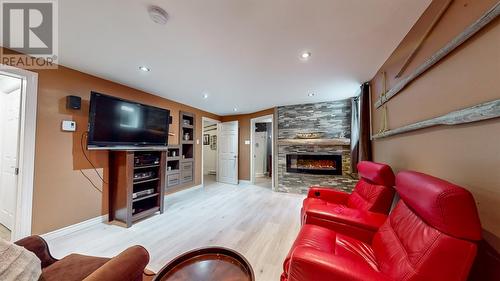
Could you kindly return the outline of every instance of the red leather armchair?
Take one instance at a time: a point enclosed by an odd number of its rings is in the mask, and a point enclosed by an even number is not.
[[[418,172],[400,172],[396,178],[396,187],[401,199],[386,221],[376,233],[370,244],[316,225],[304,225],[297,238],[284,263],[284,271],[281,281],[368,281],[373,280],[396,281],[453,281],[466,280],[476,253],[476,242],[481,239],[481,227],[473,197],[467,190],[445,181]]]
[[[394,174],[389,165],[367,161],[360,161],[357,166],[360,177],[359,181],[351,194],[329,188],[319,187],[310,187],[307,198],[303,200],[302,217],[311,206],[318,205],[323,205],[335,207],[343,207],[385,214],[389,212],[392,202],[394,194]]]
[[[371,241],[374,234],[386,219],[386,215],[390,209],[394,195],[394,175],[391,168],[388,165],[365,161],[358,163],[358,168],[361,179],[357,184],[352,194],[338,191],[328,188],[321,188],[311,187],[308,196],[304,201],[303,207],[301,211],[302,224],[312,224],[325,227],[341,233],[348,233],[352,236],[363,241]]]

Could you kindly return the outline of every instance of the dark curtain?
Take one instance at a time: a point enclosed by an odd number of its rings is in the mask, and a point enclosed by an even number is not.
[[[351,135],[351,169],[353,173],[357,173],[357,163],[360,161],[371,161],[372,159],[371,141],[370,134],[370,97],[369,99],[370,91],[370,86],[368,82],[361,85],[361,91],[359,96],[352,98],[352,112]]]

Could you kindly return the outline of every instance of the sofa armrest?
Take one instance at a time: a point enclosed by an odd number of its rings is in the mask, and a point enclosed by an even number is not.
[[[326,220],[332,221],[336,221],[342,223],[346,223],[360,227],[369,230],[377,231],[387,219],[387,216],[383,214],[366,211],[362,211],[357,209],[345,208],[338,208],[333,206],[321,205],[315,205],[314,208],[311,208],[306,211],[306,217],[312,216]]]
[[[352,237],[367,243],[371,243],[373,237],[380,227],[385,223],[387,216],[382,214],[347,208],[340,208],[332,206],[322,205],[315,205],[308,209],[304,217],[304,224],[312,224],[324,227],[332,230]]]
[[[319,187],[310,187],[308,192],[308,196],[306,197],[311,198],[322,199],[328,202],[336,204],[346,204],[350,194],[345,192],[339,191],[331,188]]]
[[[292,252],[289,271],[287,281],[293,281],[316,280],[355,281],[364,281],[368,280],[373,281],[390,281],[386,277],[368,266],[343,257],[336,256],[304,246],[299,246]]]
[[[53,257],[52,256],[49,250],[48,245],[44,239],[39,236],[29,236],[14,243],[17,245],[23,247],[28,250],[34,253],[41,261],[42,269],[45,268],[58,261],[58,260]]]
[[[142,280],[144,270],[149,261],[149,255],[146,249],[141,246],[134,246],[127,249],[106,263],[83,280],[86,281],[135,281]]]

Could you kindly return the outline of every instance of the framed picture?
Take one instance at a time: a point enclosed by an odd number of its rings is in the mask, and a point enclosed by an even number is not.
[[[204,134],[203,137],[203,145],[209,145],[210,143],[210,135],[208,134]]]

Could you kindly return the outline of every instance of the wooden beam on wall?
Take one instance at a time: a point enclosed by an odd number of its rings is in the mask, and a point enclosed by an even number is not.
[[[443,7],[439,12],[423,35],[420,39],[416,46],[407,58],[403,64],[400,70],[396,75],[395,78],[400,78],[403,73],[404,73],[408,66],[411,62],[420,49],[423,44],[429,36],[434,28],[439,22],[451,4],[454,0],[448,0]]]
[[[411,124],[395,129],[373,135],[372,138],[374,140],[421,129],[442,125],[456,125],[470,123],[500,117],[500,99],[499,99],[456,111],[454,111],[442,116]]]
[[[375,107],[379,108],[393,97],[399,93],[409,84],[457,48],[495,19],[500,15],[500,0],[493,7],[456,37],[449,42],[417,68],[409,75],[400,81],[384,95],[380,96],[375,103]]]

